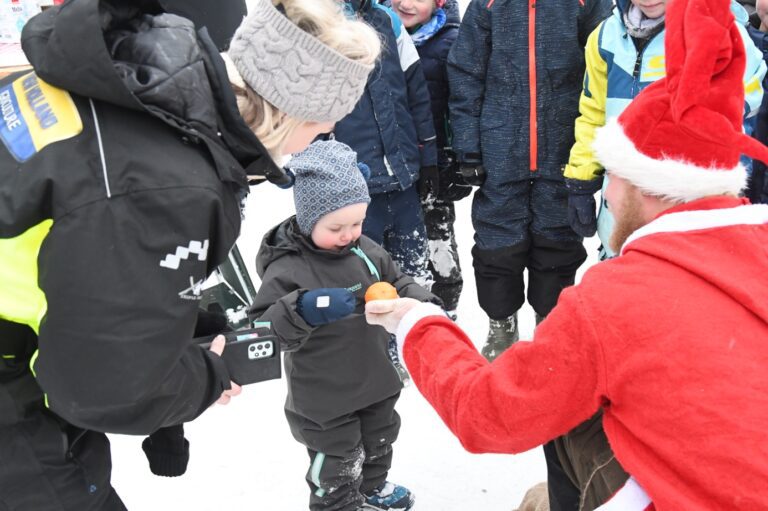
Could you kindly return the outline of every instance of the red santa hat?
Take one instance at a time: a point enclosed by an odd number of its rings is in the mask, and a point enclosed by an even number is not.
[[[744,90],[743,79],[746,61],[744,44],[731,12],[729,0],[675,0],[669,3],[665,18],[666,32],[665,42],[666,76],[645,88],[622,113],[597,131],[594,148],[599,161],[612,174],[622,177],[647,193],[678,202],[686,202],[711,195],[736,194],[746,187],[747,173],[738,160],[742,153],[768,163],[768,148],[743,133]]]

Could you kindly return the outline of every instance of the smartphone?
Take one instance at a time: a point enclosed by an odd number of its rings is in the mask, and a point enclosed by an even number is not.
[[[281,378],[280,343],[274,335],[264,335],[269,331],[261,327],[222,333],[226,341],[222,357],[229,372],[231,380],[240,385],[244,385]],[[211,336],[199,339],[198,344],[205,349],[209,349],[212,341],[217,336]]]

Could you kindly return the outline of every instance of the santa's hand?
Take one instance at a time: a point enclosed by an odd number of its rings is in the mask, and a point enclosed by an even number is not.
[[[367,303],[365,309],[366,319],[369,324],[382,326],[390,333],[396,333],[397,328],[404,315],[414,307],[422,303],[417,300],[410,298],[399,298],[388,300],[374,300]]]

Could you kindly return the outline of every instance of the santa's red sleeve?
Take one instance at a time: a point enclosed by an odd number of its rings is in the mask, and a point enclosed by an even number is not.
[[[412,309],[403,319],[397,333],[407,367],[417,387],[469,452],[519,453],[528,450],[568,431],[594,414],[603,403],[606,395],[606,373],[603,353],[592,326],[581,309],[577,292],[572,288],[562,294],[558,305],[544,322],[537,327],[534,342],[521,341],[515,344],[492,363],[487,362],[478,352],[472,342],[458,326],[444,315],[437,315],[433,306],[423,304]]]

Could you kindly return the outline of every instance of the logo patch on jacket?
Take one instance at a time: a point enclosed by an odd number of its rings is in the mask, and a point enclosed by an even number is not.
[[[75,136],[82,132],[82,122],[76,107],[68,92],[54,87],[41,80],[32,72],[17,79],[0,89],[0,107],[2,114],[2,123],[0,123],[0,137],[8,150],[18,162],[26,161],[47,145]]]
[[[177,270],[182,260],[188,260],[191,254],[195,254],[198,261],[204,261],[207,259],[207,255],[209,244],[209,239],[202,241],[191,240],[188,246],[177,246],[175,252],[167,254],[158,264],[162,267],[170,269]]]

